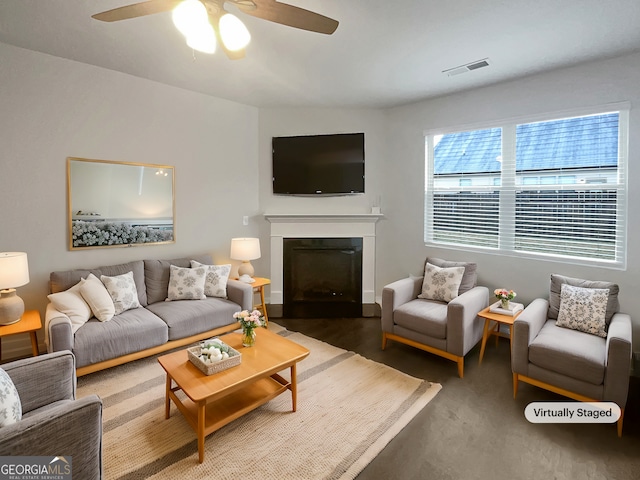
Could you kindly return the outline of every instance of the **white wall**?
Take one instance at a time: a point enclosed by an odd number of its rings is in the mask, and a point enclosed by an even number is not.
[[[55,270],[106,265],[146,258],[169,258],[198,253],[211,253],[217,262],[229,262],[230,239],[234,236],[256,236],[259,226],[254,220],[246,227],[242,225],[242,215],[254,217],[258,210],[258,109],[163,85],[127,75],[6,45],[0,45],[0,251],[27,251],[31,282],[18,290],[28,309],[40,310],[44,320],[49,273]],[[68,156],[96,159],[174,165],[176,180],[176,244],[69,251],[66,193],[66,160]],[[3,340],[3,359],[29,350],[28,335]],[[41,345],[44,337],[41,331],[39,338]]]
[[[459,260],[472,260],[478,262],[479,282],[492,289],[500,287],[512,288],[519,293],[518,299],[527,303],[539,296],[547,297],[550,273],[558,273],[581,278],[608,280],[619,283],[621,310],[634,316],[634,351],[640,351],[640,298],[637,294],[640,284],[640,245],[637,240],[640,230],[640,209],[636,208],[640,199],[640,188],[636,179],[640,178],[640,115],[635,107],[640,106],[640,53],[619,58],[560,70],[389,110],[387,124],[389,157],[395,160],[385,164],[383,175],[385,179],[384,193],[386,221],[380,225],[377,288],[409,273],[419,275],[425,256],[430,255]],[[424,131],[435,128],[470,124],[532,114],[557,111],[630,100],[629,176],[628,259],[626,271],[579,266],[559,262],[530,260],[487,254],[473,253],[461,250],[425,247],[423,240],[424,216]]]

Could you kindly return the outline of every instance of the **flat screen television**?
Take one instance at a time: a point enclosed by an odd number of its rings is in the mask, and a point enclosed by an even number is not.
[[[279,137],[272,137],[273,192],[277,195],[347,195],[364,193],[365,156],[364,151],[364,133],[350,133],[346,134],[337,134]]]

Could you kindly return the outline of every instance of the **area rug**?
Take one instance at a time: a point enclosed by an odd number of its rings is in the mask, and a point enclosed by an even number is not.
[[[195,434],[172,402],[170,419],[164,419],[165,375],[155,356],[78,378],[78,398],[95,392],[103,399],[103,453],[105,479],[159,479],[202,478],[229,479],[353,479],[388,443],[441,389],[441,385],[415,378],[356,354],[300,334],[288,331],[272,323],[269,328],[310,349],[310,355],[298,364],[298,409],[291,413],[291,395],[287,392],[206,437],[204,464],[199,464]]]

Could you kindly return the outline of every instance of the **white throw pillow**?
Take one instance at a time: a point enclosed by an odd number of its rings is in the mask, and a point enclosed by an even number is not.
[[[82,281],[65,291],[47,295],[56,310],[68,316],[71,322],[72,333],[74,333],[91,318],[92,312],[90,307],[81,295]]]
[[[562,327],[568,328],[595,335],[606,338],[607,336],[605,320],[609,293],[609,289],[585,288],[562,284],[561,288],[559,314],[555,325]]]
[[[7,426],[16,423],[22,419],[22,412],[21,403],[18,392],[12,380],[6,371],[0,368],[0,427]]]
[[[108,321],[112,319],[115,314],[115,308],[114,303],[108,291],[105,286],[94,274],[91,274],[80,282],[80,293],[90,307],[93,314],[99,321]]]
[[[132,271],[124,274],[112,277],[101,275],[100,279],[105,286],[114,303],[115,311],[115,316],[127,310],[140,307],[141,306],[138,299],[136,287]]]
[[[231,264],[221,265],[208,265],[202,264],[194,260],[191,260],[191,267],[194,268],[203,267],[207,269],[204,290],[206,296],[213,297],[227,298],[227,284],[231,269]]]
[[[170,278],[168,286],[168,294],[167,301],[178,300],[200,300],[206,298],[204,290],[207,268],[203,267],[193,268],[186,268],[178,267],[174,265],[170,265]]]
[[[444,268],[438,267],[426,262],[422,291],[418,298],[448,302],[452,300],[458,296],[458,292],[465,269],[464,267],[452,267]]]

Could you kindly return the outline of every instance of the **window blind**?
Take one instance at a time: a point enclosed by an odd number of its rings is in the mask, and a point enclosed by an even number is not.
[[[624,265],[626,248],[626,138],[628,110],[524,123],[506,123],[500,127],[427,136],[425,200],[425,242],[467,246],[508,251],[519,254],[592,260]]]

